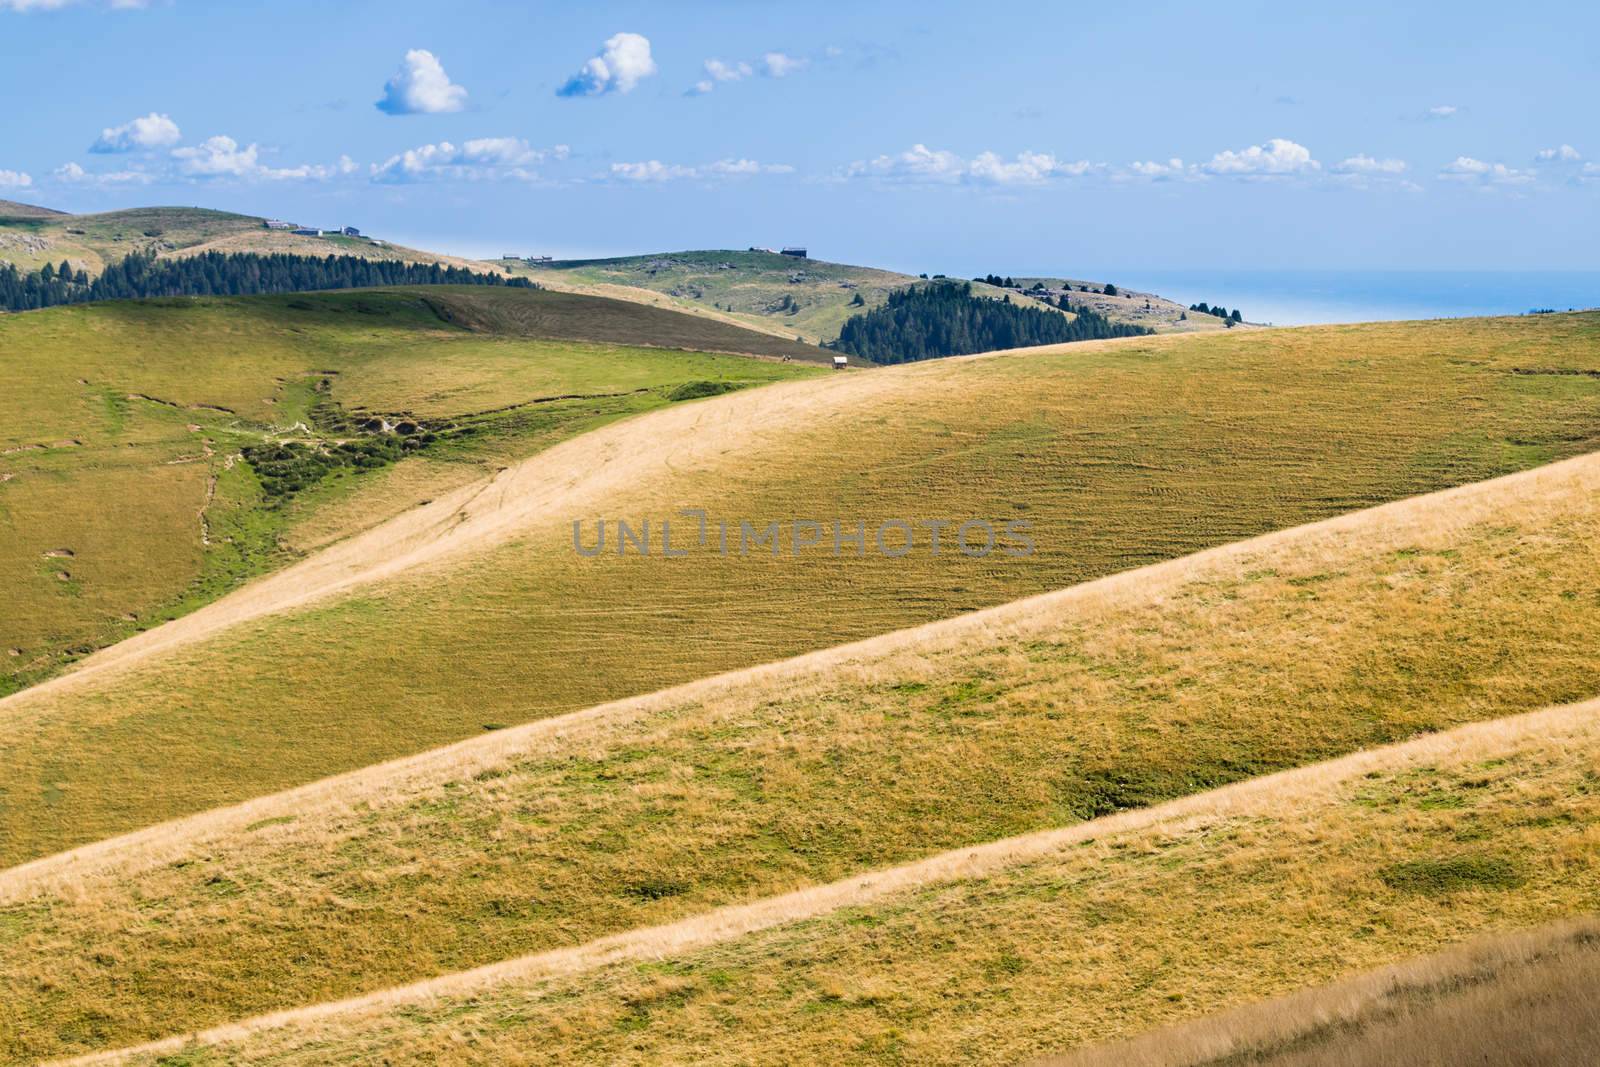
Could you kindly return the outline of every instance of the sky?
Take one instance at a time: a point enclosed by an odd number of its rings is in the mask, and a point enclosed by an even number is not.
[[[1600,5],[1573,3],[1255,3],[734,2],[545,3],[529,1],[0,0],[0,197],[80,212],[156,204],[201,205],[323,226],[349,225],[405,244],[472,255],[597,256],[695,248],[807,245],[817,257],[920,272],[1102,275],[1133,270],[1600,269],[1600,51]]]

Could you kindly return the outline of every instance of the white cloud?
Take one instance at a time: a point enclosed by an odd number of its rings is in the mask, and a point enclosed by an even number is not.
[[[242,147],[231,137],[218,134],[197,145],[174,148],[171,153],[180,176],[195,179],[232,178],[246,180],[324,180],[340,173],[349,173],[342,168],[348,157],[341,157],[341,163],[332,167],[315,164],[301,164],[293,167],[277,168],[267,166],[259,161],[260,149],[255,143]]]
[[[703,166],[689,166],[664,163],[658,160],[616,163],[610,166],[610,177],[617,180],[639,183],[662,182],[685,179],[741,178],[765,174],[772,175],[793,173],[794,167],[784,164],[768,164],[745,158],[735,159],[729,158]]]
[[[614,35],[605,42],[600,52],[592,58],[557,91],[557,95],[565,97],[606,95],[614,92],[625,93],[632,91],[641,80],[657,73],[657,67],[652,57],[650,40],[638,34],[623,32]]]
[[[1511,169],[1500,163],[1490,163],[1466,156],[1460,156],[1441,170],[1440,177],[1449,180],[1486,185],[1512,186],[1529,184],[1535,180],[1533,172]]]
[[[1392,158],[1379,159],[1359,153],[1342,161],[1332,168],[1334,172],[1342,174],[1372,176],[1394,176],[1404,173],[1408,166],[1405,161]]]
[[[808,59],[791,56],[781,52],[771,51],[764,53],[761,60],[764,72],[768,77],[781,78],[804,70],[811,64]]]
[[[0,11],[10,11],[24,13],[32,11],[51,11],[74,5],[81,0],[0,0]],[[106,0],[101,6],[114,10],[131,10],[142,9],[148,6],[147,0]]]
[[[135,118],[118,126],[103,129],[101,135],[88,150],[97,153],[121,153],[165,147],[175,144],[181,140],[181,131],[169,115],[153,112],[148,115]]]
[[[414,49],[407,52],[396,73],[385,85],[383,97],[375,104],[378,109],[392,115],[449,113],[461,111],[465,106],[468,94],[465,88],[452,83],[438,59],[428,50]]]
[[[1564,143],[1558,147],[1544,149],[1538,152],[1536,157],[1538,161],[1567,163],[1574,163],[1582,161],[1583,157],[1573,146]]]
[[[1424,116],[1429,119],[1437,120],[1450,118],[1458,113],[1459,109],[1453,105],[1440,105],[1429,108]]]
[[[535,149],[522,139],[507,137],[470,139],[458,145],[448,141],[420,146],[397,155],[371,168],[372,180],[387,183],[402,183],[435,180],[512,180],[531,181],[539,177],[532,168],[549,159],[565,159],[569,154],[568,146],[560,145],[548,150]]]
[[[1182,159],[1174,157],[1164,161],[1135,161],[1127,167],[1127,176],[1158,181],[1176,180],[1197,177],[1194,168],[1186,167]]]
[[[1003,185],[1016,184],[1037,184],[1056,177],[1077,177],[1087,173],[1095,167],[1086,161],[1061,161],[1051,154],[1026,151],[1020,153],[1010,162],[994,153],[986,151],[975,157],[967,167],[966,178],[976,183]]]
[[[147,184],[154,180],[149,173],[139,170],[127,170],[108,172],[93,172],[87,171],[75,162],[69,162],[55,169],[52,176],[58,182],[70,184],[105,185]]]
[[[640,162],[613,163],[610,169],[611,177],[634,182],[657,182],[696,177],[698,173],[694,168],[677,165],[664,164],[659,159]]]
[[[705,60],[703,66],[707,76],[694,84],[686,95],[702,95],[712,92],[719,83],[737,82],[753,75],[754,70],[749,63],[741,61],[729,61],[714,58]]]
[[[1064,161],[1051,154],[1024,151],[1009,160],[989,150],[968,160],[950,151],[931,149],[920,143],[905,152],[852,163],[846,170],[846,176],[916,184],[954,184],[961,183],[992,186],[1040,184],[1053,178],[1076,177],[1103,169],[1098,165],[1083,161]]]
[[[1200,166],[1204,172],[1215,175],[1252,178],[1267,177],[1280,177],[1310,173],[1320,169],[1320,165],[1304,146],[1283,138],[1272,138],[1263,145],[1256,145],[1237,151],[1228,150],[1215,154],[1211,161]]]
[[[0,188],[25,188],[33,185],[33,180],[29,174],[12,170],[0,169]]]
[[[854,177],[871,177],[898,181],[953,183],[959,181],[966,170],[966,162],[953,152],[929,149],[925,144],[917,143],[909,150],[893,155],[881,155],[869,161],[858,161],[848,166],[847,175]]]
[[[690,96],[703,95],[711,92],[720,84],[732,83],[750,78],[758,72],[765,77],[778,79],[802,72],[810,67],[812,61],[808,58],[791,55],[780,51],[767,51],[756,61],[730,61],[713,58],[704,62],[705,77],[695,83],[685,94]]]
[[[704,66],[707,74],[714,80],[720,82],[737,81],[750,76],[753,72],[753,68],[748,63],[741,61],[731,63],[712,58],[705,61]]]

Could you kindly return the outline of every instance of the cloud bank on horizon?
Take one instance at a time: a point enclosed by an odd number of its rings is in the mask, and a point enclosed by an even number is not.
[[[74,38],[73,60],[97,71],[132,47],[198,58],[125,68],[113,107],[24,48],[0,85],[55,84],[49,119],[0,144],[0,188],[63,205],[150,186],[149,195],[182,197],[184,188],[272,187],[283,208],[383,187],[384,205],[457,203],[540,190],[515,210],[535,216],[550,197],[589,197],[631,188],[665,220],[717,224],[723,204],[834,225],[833,198],[848,197],[863,227],[929,210],[927,197],[965,197],[948,221],[1006,218],[1010,203],[1045,211],[1082,201],[1048,199],[1055,190],[1113,199],[1172,224],[1181,215],[1251,221],[1269,201],[1277,211],[1343,217],[1346,233],[1376,232],[1375,213],[1497,211],[1509,232],[1519,203],[1561,203],[1586,213],[1600,180],[1581,137],[1583,112],[1534,72],[1510,81],[1396,30],[1381,75],[1357,80],[1324,35],[1368,33],[1376,0],[1357,0],[1312,27],[1291,11],[1264,21],[1220,10],[1215,28],[1262,59],[1248,73],[1219,68],[1173,43],[1137,35],[1139,48],[1159,52],[1167,77],[1106,90],[1130,30],[1115,19],[1085,16],[1072,24],[1079,57],[1068,67],[1053,63],[1042,35],[1011,25],[960,19],[956,0],[894,1],[825,21],[799,10],[770,10],[759,20],[688,0],[669,17],[647,9],[613,19],[604,6],[532,17],[480,0],[463,0],[447,19],[412,0],[395,0],[389,20],[287,0],[271,9],[199,9],[193,0],[0,0],[4,31],[18,40]],[[1588,19],[1577,8],[1539,33],[1534,17],[1496,28],[1461,14],[1461,30],[1483,47],[1505,48],[1520,33],[1530,56],[1562,49]],[[318,48],[286,50],[267,63],[250,42],[304,18],[316,18]],[[1203,66],[1202,122],[1172,102],[1195,85]],[[1005,68],[987,59],[1002,39],[1008,46]]]

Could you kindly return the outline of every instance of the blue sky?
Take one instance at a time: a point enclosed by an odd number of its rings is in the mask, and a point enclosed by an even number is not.
[[[347,223],[405,243],[477,254],[596,255],[695,247],[806,244],[824,258],[954,274],[1188,269],[1391,268],[1596,269],[1600,217],[1599,14],[1594,5],[1448,3],[1296,5],[1277,3],[635,3],[439,2],[229,3],[213,0],[1,0],[0,196],[81,212],[156,203],[207,205],[328,226]]]

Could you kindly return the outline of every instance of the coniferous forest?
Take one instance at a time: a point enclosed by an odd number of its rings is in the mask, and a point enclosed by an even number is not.
[[[1009,297],[999,300],[973,296],[970,283],[940,282],[892,292],[884,305],[846,320],[839,339],[828,346],[835,350],[889,364],[1026,346],[1143,335],[1154,332],[1144,327],[1111,322],[1107,317],[1082,306],[1073,306],[1074,319],[1058,312],[1013,304]]]
[[[24,275],[10,264],[0,267],[0,311],[26,311],[58,305],[115,299],[200,295],[247,295],[394,285],[501,285],[534,289],[532,282],[454,267],[331,255],[324,257],[272,254],[210,252],[182,259],[159,259],[143,254],[131,254],[91,281],[83,270],[73,271],[67,262]]]

